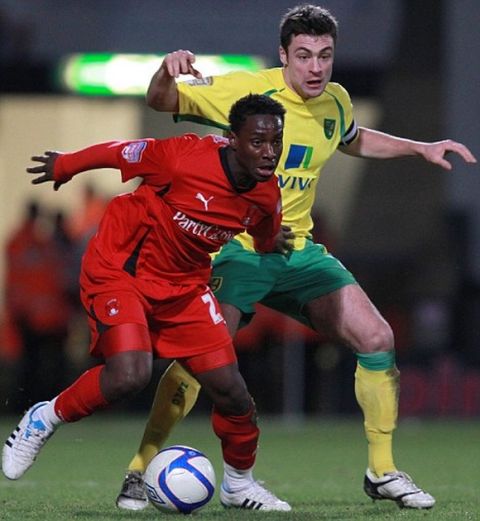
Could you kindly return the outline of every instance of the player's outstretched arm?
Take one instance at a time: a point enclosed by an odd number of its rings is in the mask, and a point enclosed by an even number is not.
[[[31,184],[40,184],[51,181],[54,181],[54,190],[58,190],[61,185],[67,182],[75,175],[82,172],[94,169],[107,168],[121,169],[119,150],[128,142],[110,141],[108,142],[96,144],[75,152],[63,153],[50,151],[46,151],[43,155],[31,157],[32,161],[40,163],[39,165],[27,168],[26,171],[31,174],[44,174],[33,179]]]
[[[186,74],[190,74],[197,78],[202,78],[202,74],[192,66],[195,62],[195,55],[191,52],[187,50],[177,50],[166,55],[159,69],[153,76],[147,91],[146,100],[148,106],[158,111],[165,112],[177,112],[179,107],[178,92],[175,80],[181,75]]]
[[[466,146],[450,139],[431,143],[418,141],[402,138],[367,128],[361,127],[357,139],[347,146],[342,146],[340,150],[350,155],[369,158],[382,159],[387,159],[412,156],[419,156],[430,162],[438,165],[447,170],[451,170],[452,166],[445,156],[450,153],[456,153],[468,163],[477,163],[476,158]]]

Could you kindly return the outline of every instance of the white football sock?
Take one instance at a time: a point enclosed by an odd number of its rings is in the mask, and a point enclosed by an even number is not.
[[[243,470],[237,469],[224,462],[224,472],[223,485],[226,490],[230,492],[234,492],[242,489],[246,487],[254,481],[253,474],[253,467],[249,469]]]

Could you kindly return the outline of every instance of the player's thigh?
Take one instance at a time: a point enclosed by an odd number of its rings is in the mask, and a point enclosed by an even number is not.
[[[363,353],[393,349],[394,345],[392,330],[388,324],[363,290],[359,285],[348,285],[326,295],[318,297],[307,303],[304,308],[304,312],[315,329],[326,332],[331,338],[337,340],[353,349],[354,351]]]
[[[286,264],[286,260],[284,256],[277,254],[271,254],[263,255],[244,249],[239,242],[232,240],[223,247],[221,251],[213,260],[213,270],[210,284],[213,292],[220,303],[230,304],[241,310],[244,315],[254,314],[254,304],[260,301],[272,288],[278,275]]]
[[[354,277],[339,260],[329,253],[323,245],[307,241],[304,249],[295,251],[289,256],[287,264],[283,270],[281,276],[277,278],[274,288],[267,296],[262,299],[261,303],[271,308],[288,315],[312,327],[314,326],[304,312],[306,304],[318,298],[336,291],[344,287],[357,284]]]

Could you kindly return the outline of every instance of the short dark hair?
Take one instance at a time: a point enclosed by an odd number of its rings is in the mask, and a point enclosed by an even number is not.
[[[331,35],[335,43],[336,42],[338,30],[338,23],[334,16],[325,8],[310,4],[302,4],[294,7],[288,10],[282,18],[280,24],[280,42],[283,49],[287,51],[293,36],[304,34],[318,36],[327,35]]]
[[[229,118],[230,130],[236,133],[241,129],[248,116],[255,115],[270,115],[279,116],[284,123],[285,108],[280,103],[265,95],[255,94],[250,94],[241,98],[234,103],[230,109]]]

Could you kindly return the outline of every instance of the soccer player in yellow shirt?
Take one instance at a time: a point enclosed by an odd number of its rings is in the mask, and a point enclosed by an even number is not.
[[[280,102],[286,109],[283,153],[276,173],[282,193],[284,224],[294,233],[293,250],[290,256],[268,255],[269,270],[262,268],[266,259],[253,251],[251,238],[245,234],[228,243],[215,259],[212,286],[233,337],[242,321],[254,315],[254,303],[259,302],[309,324],[314,330],[326,332],[334,339],[349,347],[356,354],[355,395],[363,412],[368,448],[368,466],[364,479],[364,490],[371,498],[394,500],[402,507],[429,509],[435,504],[435,499],[416,485],[407,474],[396,469],[392,452],[392,434],[397,422],[399,375],[395,362],[394,340],[392,330],[349,271],[320,244],[313,243],[311,237],[312,222],[311,213],[317,183],[323,166],[337,150],[353,156],[383,159],[416,156],[450,171],[452,167],[445,155],[453,151],[470,164],[477,160],[464,145],[450,140],[429,143],[400,138],[356,125],[349,93],[341,85],[331,82],[338,23],[326,9],[313,5],[302,5],[290,9],[281,20],[279,53],[282,66],[253,73],[241,72],[205,78],[195,68],[195,55],[186,49],[169,53],[152,79],[147,94],[147,104],[156,110],[174,112],[176,120],[188,120],[228,129],[227,114],[232,102],[250,92],[265,94]],[[147,505],[142,482],[142,475],[148,463],[165,441],[176,423],[187,414],[196,401],[199,385],[179,364],[173,363],[161,379],[140,448],[130,464],[117,504],[121,508],[140,509]],[[176,78],[184,74],[193,74],[194,81],[176,83]],[[243,497],[240,490],[237,506],[242,506]]]

